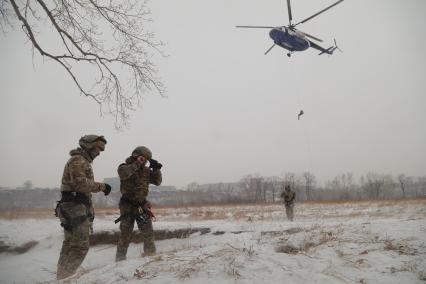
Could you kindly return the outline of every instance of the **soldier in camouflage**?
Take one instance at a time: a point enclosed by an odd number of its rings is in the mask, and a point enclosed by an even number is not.
[[[152,152],[146,147],[140,146],[135,148],[130,157],[126,159],[125,163],[120,164],[118,168],[118,174],[120,178],[120,189],[122,196],[120,200],[119,206],[121,217],[115,221],[120,221],[120,234],[117,246],[116,257],[116,261],[120,261],[125,259],[133,230],[135,221],[142,235],[144,244],[144,254],[153,254],[156,250],[154,242],[154,235],[152,222],[152,218],[143,212],[150,212],[151,205],[147,198],[149,190],[149,184],[160,185],[162,181],[162,174],[160,170],[162,166],[158,161],[152,159]],[[149,167],[146,166],[149,160]],[[140,216],[146,216],[143,218]]]
[[[64,229],[64,239],[57,266],[57,280],[62,279],[74,274],[83,261],[89,249],[89,236],[94,216],[94,210],[90,194],[103,191],[106,196],[110,193],[111,188],[108,184],[95,182],[91,164],[96,157],[104,150],[107,142],[103,136],[91,135],[84,135],[79,141],[80,148],[75,149],[70,152],[71,157],[66,164],[63,173],[61,188],[61,199],[58,203],[55,212],[61,221],[61,225]]]
[[[292,191],[290,185],[286,185],[285,188],[286,189],[282,192],[281,197],[283,198],[286,210],[286,214],[288,219],[291,221],[293,221],[294,217],[294,207],[296,195],[294,191]]]

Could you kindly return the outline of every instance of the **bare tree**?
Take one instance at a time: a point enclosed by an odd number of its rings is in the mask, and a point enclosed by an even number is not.
[[[417,177],[415,184],[415,195],[416,197],[421,196],[426,196],[426,176],[421,176],[423,177]]]
[[[266,178],[263,181],[262,185],[263,195],[263,200],[265,203],[269,201],[268,200],[269,192],[273,193],[273,185],[271,181]]]
[[[385,183],[385,176],[383,175],[372,172],[369,172],[365,177],[361,177],[361,182],[362,186],[369,196],[370,197],[374,198],[378,198],[380,196],[381,190],[383,186]]]
[[[258,202],[262,200],[264,195],[263,194],[263,177],[257,174],[253,174],[255,175],[248,175],[242,178],[239,183],[242,188],[246,191],[248,199],[248,201],[254,202]]]
[[[250,175],[245,175],[239,182],[239,186],[243,189],[246,194],[247,200],[253,202],[255,198],[255,196],[252,187],[252,176]]]
[[[265,204],[267,201],[267,190],[268,192],[270,185],[269,187],[269,182],[262,181],[261,185],[262,195],[262,200]]]
[[[256,176],[252,178],[252,189],[254,190],[255,194],[255,201],[258,202],[262,200],[265,201],[266,195],[265,197],[264,191],[265,193],[263,186],[263,177],[259,176]]]
[[[197,191],[199,188],[199,184],[196,182],[191,182],[191,183],[187,185],[187,191],[194,192],[192,191]]]
[[[402,197],[404,197],[405,198],[407,194],[407,188],[413,183],[413,179],[412,177],[408,177],[404,174],[399,174],[397,178],[399,183],[399,188],[401,189],[402,193]]]
[[[281,188],[282,182],[282,181],[279,177],[275,176],[271,176],[273,177],[269,177],[265,178],[265,182],[266,190],[271,192],[272,196],[272,203],[274,203],[276,198],[276,190]]]
[[[384,197],[389,197],[392,195],[392,191],[397,187],[397,183],[394,180],[393,176],[390,174],[384,174],[383,177],[384,182],[383,189],[383,193]]]
[[[349,172],[348,173],[342,174],[341,177],[342,182],[342,186],[345,191],[349,191],[353,186],[353,174]]]
[[[304,172],[302,176],[303,176],[305,189],[306,195],[307,200],[311,200],[312,194],[312,190],[315,184],[316,180],[314,174],[313,174],[309,172]]]
[[[400,188],[402,192],[403,197],[405,198],[406,196],[406,189],[408,178],[405,174],[399,174],[397,178],[400,186]]]
[[[354,187],[353,180],[353,174],[351,173],[343,173],[345,174],[340,174],[336,176],[335,176],[333,180],[326,183],[326,187],[327,187],[333,190],[334,192],[339,194],[339,199],[350,199],[352,195],[352,191]]]
[[[0,0],[0,25],[4,32],[9,27],[13,28],[17,26],[21,27],[32,46],[42,57],[47,58],[60,65],[70,77],[80,92],[98,103],[101,114],[108,113],[114,116],[116,129],[125,125],[129,118],[128,112],[140,104],[143,93],[150,90],[156,90],[162,97],[165,90],[163,84],[156,75],[157,71],[152,61],[152,51],[157,51],[161,54],[162,43],[154,41],[154,33],[145,30],[144,24],[149,20],[150,12],[147,7],[146,0],[89,0],[85,1],[77,0]],[[53,36],[48,37],[50,41],[55,35],[56,41],[53,47],[44,35],[50,32]],[[88,74],[95,74],[90,79]],[[83,74],[81,70],[90,71]]]

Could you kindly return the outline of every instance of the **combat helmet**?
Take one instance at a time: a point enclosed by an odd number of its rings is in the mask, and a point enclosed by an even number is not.
[[[132,157],[137,158],[139,156],[143,156],[148,160],[152,158],[152,153],[150,149],[144,146],[139,146],[135,148],[132,153]]]
[[[104,136],[100,136],[91,134],[92,135],[86,135],[80,138],[79,143],[80,146],[85,149],[88,150],[95,148],[96,146],[102,151],[106,150],[105,149],[105,145],[107,144],[106,138],[105,140]]]

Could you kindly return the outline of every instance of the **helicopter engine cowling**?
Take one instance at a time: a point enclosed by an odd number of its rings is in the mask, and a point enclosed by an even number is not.
[[[309,41],[301,34],[288,29],[285,26],[280,28],[275,28],[270,31],[269,35],[276,45],[278,45],[290,51],[301,51],[305,50],[310,47]]]

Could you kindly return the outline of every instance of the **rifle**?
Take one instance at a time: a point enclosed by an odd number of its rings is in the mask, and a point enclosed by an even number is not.
[[[143,224],[141,225],[147,224],[150,219],[151,219],[155,220],[155,216],[151,210],[150,208],[148,209],[142,209],[142,212],[135,214],[131,213],[127,213],[119,216],[114,222],[116,224],[121,221],[127,218],[132,217],[136,220],[138,224]]]

